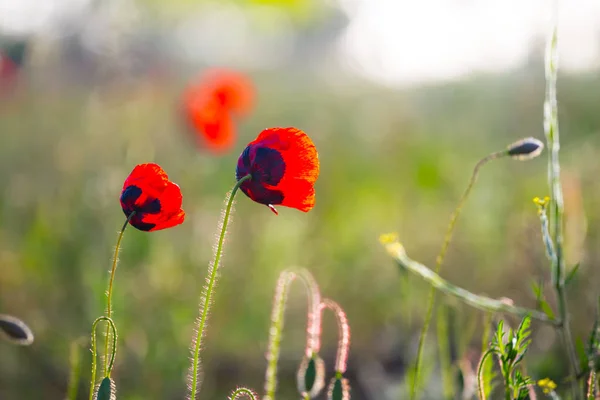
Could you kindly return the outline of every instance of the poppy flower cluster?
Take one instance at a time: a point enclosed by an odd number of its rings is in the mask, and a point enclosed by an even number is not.
[[[234,118],[242,117],[248,114],[253,105],[255,93],[252,83],[245,75],[234,71],[223,69],[213,69],[206,72],[195,82],[189,85],[183,96],[184,111],[191,127],[194,131],[199,145],[203,146],[214,152],[221,152],[229,150],[234,144],[236,136]]]
[[[182,196],[179,186],[168,179],[168,175],[159,165],[151,163],[137,165],[133,170],[124,183],[120,198],[120,202],[124,213],[128,218],[129,223],[136,228],[143,231],[154,231],[169,228],[183,223],[186,214],[182,209]]]
[[[263,130],[254,141],[250,142],[239,157],[236,170],[236,177],[238,181],[249,174],[250,179],[241,184],[241,190],[250,198],[258,203],[266,205],[276,214],[275,204],[297,209],[306,212],[312,209],[315,204],[315,192],[314,185],[318,177],[320,168],[317,150],[312,141],[304,131],[289,126],[288,128],[271,128]]]

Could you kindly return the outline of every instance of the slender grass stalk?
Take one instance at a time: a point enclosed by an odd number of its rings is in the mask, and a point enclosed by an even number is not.
[[[68,386],[66,400],[76,400],[79,386],[79,382],[81,370],[81,345],[78,340],[74,340],[71,344],[70,349],[70,355],[69,359],[70,367],[69,381]]]
[[[494,353],[491,349],[487,349],[483,354],[478,365],[477,376],[477,383],[479,400],[486,400],[485,389],[485,382],[483,378],[482,380],[482,375],[484,368],[485,363],[488,357]]]
[[[558,4],[555,0],[553,6],[553,25],[549,37],[546,52],[545,67],[546,89],[544,107],[544,129],[548,150],[548,183],[550,190],[550,230],[554,244],[555,256],[553,260],[552,271],[554,286],[558,301],[558,309],[560,325],[560,333],[569,361],[569,368],[573,381],[571,388],[574,399],[580,399],[580,393],[576,377],[579,375],[579,366],[570,329],[569,315],[565,291],[565,262],[563,254],[563,225],[564,211],[563,194],[560,179],[560,173],[559,152],[560,148],[557,99],[556,87],[558,64],[557,36]]]
[[[128,216],[119,233],[114,253],[109,282],[107,293],[106,308],[106,316],[109,320],[112,316],[112,300],[113,284],[118,262],[118,257],[120,249],[120,246],[125,230],[131,219],[135,215],[135,211]],[[104,377],[110,377],[110,372],[106,361],[109,351],[109,344],[110,326],[107,325],[105,334],[104,355]]]
[[[404,248],[398,241],[396,235],[391,234],[381,236],[380,240],[390,255],[401,267],[406,269],[419,276],[436,289],[441,291],[446,294],[458,298],[467,304],[475,308],[485,311],[510,313],[522,317],[529,315],[530,317],[545,323],[555,326],[560,326],[559,321],[552,319],[542,312],[535,310],[513,305],[511,301],[506,299],[493,299],[488,297],[475,294],[460,287],[454,285],[444,279],[427,267],[413,260],[408,257]]]
[[[226,207],[220,222],[220,231],[214,255],[214,259],[212,263],[209,267],[209,277],[203,289],[203,300],[200,306],[200,315],[197,321],[196,335],[193,341],[193,355],[192,364],[188,378],[190,394],[188,398],[191,400],[195,400],[198,391],[199,381],[198,377],[199,373],[199,357],[202,340],[205,334],[205,329],[209,311],[215,286],[217,282],[218,271],[223,250],[223,246],[229,221],[232,211],[235,196],[243,182],[251,179],[251,175],[246,175],[236,182],[232,190],[228,195],[226,199]]]
[[[467,186],[461,197],[457,206],[451,215],[440,252],[436,259],[435,273],[439,275],[441,267],[451,241],[456,222],[476,182],[481,168],[490,161],[508,155],[507,150],[492,153],[478,161],[474,168]],[[411,385],[410,400],[416,400],[423,349],[435,305],[435,289],[432,285],[429,292],[427,311],[420,335],[417,353],[415,363],[415,372]]]
[[[92,328],[91,342],[92,362],[91,378],[90,385],[89,400],[93,400],[93,398],[96,382],[97,357],[96,340],[96,328],[99,322],[106,321],[108,325],[112,330],[113,337],[112,352],[111,357],[109,362],[107,363],[108,367],[107,373],[105,373],[105,378],[109,377],[113,367],[116,354],[117,331],[113,320],[105,316],[97,318],[93,323]]]
[[[320,350],[321,319],[320,304],[321,306],[321,297],[318,286],[310,273],[305,270],[294,271],[288,270],[281,273],[277,282],[271,317],[271,325],[269,331],[269,342],[267,354],[267,368],[265,374],[265,394],[262,400],[274,400],[277,384],[277,368],[280,352],[280,347],[284,324],[285,311],[290,285],[297,277],[303,283],[307,291],[308,306],[307,335],[307,341],[305,352],[305,357],[311,357]]]
[[[436,334],[437,338],[438,349],[442,379],[443,395],[446,400],[454,398],[454,380],[450,350],[450,338],[449,326],[447,318],[446,306],[442,303],[437,310],[436,326],[437,330]]]
[[[252,390],[247,388],[241,387],[233,391],[229,398],[229,400],[235,400],[243,397],[244,396],[252,400],[256,400],[258,399],[258,395]]]

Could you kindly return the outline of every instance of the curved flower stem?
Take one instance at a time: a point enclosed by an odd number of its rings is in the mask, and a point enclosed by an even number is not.
[[[481,168],[490,161],[508,155],[507,150],[492,153],[481,159],[475,166],[468,184],[457,206],[451,215],[442,246],[439,254],[436,259],[435,273],[439,274],[444,259],[453,235],[455,225],[464,205],[465,204],[478,177]],[[418,385],[420,366],[425,340],[431,319],[435,302],[435,288],[431,287],[428,298],[428,304],[424,323],[420,334],[418,347],[415,364],[415,371],[413,381],[411,385],[411,391],[410,400],[415,399]]]
[[[241,387],[242,388],[237,388],[231,395],[228,400],[235,400],[242,397],[243,396],[245,396],[252,400],[256,400],[258,399],[258,395],[253,391],[252,390],[247,388]]]
[[[313,353],[317,353],[320,349],[321,315],[320,309],[321,301],[321,297],[318,286],[308,271],[302,270],[296,272],[289,270],[281,273],[277,282],[271,317],[271,325],[269,331],[269,341],[267,355],[268,366],[265,373],[264,400],[271,400],[275,399],[275,395],[277,383],[277,364],[279,359],[281,338],[284,326],[285,309],[290,286],[293,281],[298,277],[307,290],[308,304],[307,341],[305,351],[306,357],[312,357]]]
[[[97,356],[96,345],[96,330],[97,324],[101,321],[108,321],[108,327],[112,329],[113,339],[113,345],[111,357],[109,363],[106,363],[108,367],[108,372],[104,374],[107,378],[111,372],[113,367],[116,354],[117,331],[113,320],[105,316],[103,316],[96,319],[93,324],[92,327],[91,343],[92,361],[91,379],[90,384],[89,400],[93,400],[93,396],[95,387],[96,375],[96,367],[97,365],[96,360]]]
[[[404,248],[397,240],[394,235],[383,235],[380,240],[388,252],[400,266],[421,277],[433,287],[447,294],[458,298],[467,304],[473,307],[484,311],[501,312],[510,313],[522,317],[529,315],[531,318],[559,327],[561,322],[550,318],[544,313],[539,311],[518,306],[514,306],[510,300],[502,299],[493,299],[488,297],[475,294],[460,287],[454,285],[444,279],[427,267],[409,258],[406,253]]]
[[[346,314],[339,304],[332,300],[328,299],[323,299],[321,306],[322,309],[326,308],[331,310],[335,314],[338,327],[338,346],[335,365],[335,372],[342,374],[346,372],[347,362],[350,343],[350,329]]]
[[[135,211],[129,215],[121,229],[118,237],[117,242],[115,249],[109,282],[107,293],[106,308],[106,316],[109,320],[112,316],[112,297],[113,285],[116,269],[118,262],[118,256],[122,239],[126,228],[131,219],[135,215]],[[104,353],[105,358],[104,367],[104,373],[105,377],[110,377],[110,370],[106,361],[106,357],[108,356],[109,342],[110,326],[107,324],[105,336]],[[113,355],[115,350],[113,348]],[[116,343],[114,340],[114,346]]]
[[[479,363],[477,373],[477,383],[479,400],[486,400],[485,393],[484,384],[485,384],[482,380],[482,374],[485,363],[487,357],[493,354],[493,351],[489,348],[482,356]]]
[[[234,201],[235,196],[242,183],[252,178],[250,174],[237,181],[231,192],[228,196],[226,208],[222,217],[220,233],[215,251],[213,263],[209,267],[209,276],[207,284],[204,287],[203,303],[201,306],[200,316],[197,322],[196,336],[194,342],[193,357],[189,380],[190,385],[190,400],[195,400],[198,389],[199,356],[200,350],[212,297],[217,278],[217,274],[223,249],[223,245]]]

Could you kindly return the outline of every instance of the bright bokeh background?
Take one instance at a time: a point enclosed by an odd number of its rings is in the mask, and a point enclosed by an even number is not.
[[[307,214],[280,207],[280,216],[240,195],[228,238],[221,278],[205,344],[201,399],[224,399],[237,384],[262,390],[271,302],[278,273],[289,267],[306,267],[315,275],[324,295],[338,301],[347,312],[353,335],[348,375],[355,399],[405,399],[405,373],[414,356],[429,288],[416,277],[402,275],[376,242],[380,233],[397,230],[410,256],[432,267],[448,220],[477,160],[526,135],[542,138],[543,54],[550,13],[550,2],[350,0],[158,1],[68,1],[0,0],[0,46],[26,45],[26,57],[17,81],[0,87],[0,312],[22,317],[37,334],[33,347],[17,348],[0,341],[0,400],[63,399],[67,383],[70,342],[80,340],[87,349],[91,322],[103,312],[105,288],[117,231],[124,219],[118,200],[123,181],[136,163],[158,162],[182,188],[188,219],[178,228],[152,233],[127,229],[113,298],[120,343],[114,375],[121,400],[184,398],[190,339],[225,194],[233,185],[237,155],[262,129],[272,126],[296,126],[308,132],[318,147],[321,163],[316,209]],[[569,293],[575,335],[584,338],[591,327],[598,290],[600,169],[599,56],[600,6],[593,0],[572,0],[561,7],[559,98],[568,264],[583,263]],[[549,276],[532,197],[547,195],[545,157],[526,163],[505,159],[486,165],[460,220],[442,275],[465,288],[535,308],[530,283]],[[235,67],[253,78],[259,95],[254,113],[238,124],[239,141],[234,151],[219,157],[197,148],[181,117],[180,96],[187,83],[209,66]],[[295,398],[295,373],[302,354],[306,307],[299,287],[291,295],[280,367],[280,399]],[[479,355],[482,314],[443,297],[451,310],[450,339],[457,364],[463,359],[475,361]],[[553,330],[534,323],[534,343],[527,364],[534,378],[559,377],[566,372],[565,359]],[[428,382],[424,398],[441,398],[434,326],[427,345]],[[325,320],[323,354],[330,378],[336,344],[336,325]],[[80,398],[87,398],[90,356],[83,350]]]

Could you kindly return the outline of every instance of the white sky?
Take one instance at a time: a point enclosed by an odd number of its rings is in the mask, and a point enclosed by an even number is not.
[[[341,44],[341,51],[352,69],[373,79],[388,84],[401,84],[435,80],[446,80],[460,77],[476,71],[494,71],[518,66],[523,62],[536,38],[546,38],[550,25],[553,2],[549,0],[338,0],[351,19],[351,24]],[[562,0],[559,12],[559,46],[560,68],[570,70],[583,70],[598,67],[600,63],[600,0]]]
[[[553,0],[310,0],[315,1],[337,1],[352,20],[340,43],[340,61],[357,73],[384,84],[397,85],[459,78],[477,71],[497,71],[519,66],[527,56],[537,37],[545,38],[548,32]],[[559,49],[561,70],[584,70],[600,67],[600,0],[561,0],[559,14]],[[47,32],[69,20],[77,19],[91,0],[0,0],[0,31],[15,33]],[[293,44],[285,39],[293,33],[257,37],[254,42],[268,46],[249,46],[251,33],[240,20],[240,11],[225,13],[205,15],[209,20],[228,19],[232,14],[231,21],[219,21],[215,34],[220,39],[213,44],[214,51],[207,53],[211,58],[224,58],[234,61],[237,54],[247,60],[248,55],[240,50],[240,42],[248,43],[247,50],[263,55],[255,59],[268,59],[271,66],[277,64],[276,58],[287,56],[285,50]],[[285,15],[274,13],[262,17],[262,24],[286,25]],[[208,29],[212,24],[191,19],[194,29]],[[134,5],[136,0],[112,1],[108,3]],[[229,39],[223,34],[222,25],[229,25]],[[192,35],[184,29],[187,37],[206,37],[206,35]],[[203,45],[196,40],[196,47]],[[259,12],[250,8],[247,12]]]

